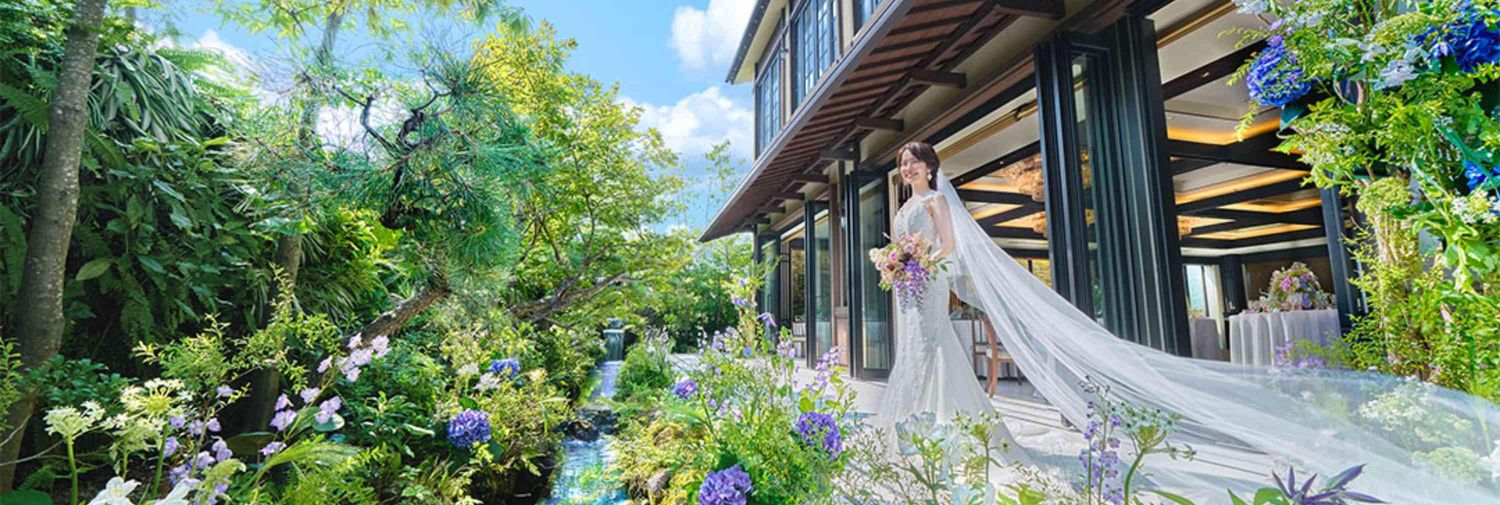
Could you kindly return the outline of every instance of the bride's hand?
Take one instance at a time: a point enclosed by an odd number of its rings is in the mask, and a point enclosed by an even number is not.
[[[924,201],[924,205],[932,217],[939,239],[940,249],[936,256],[939,260],[945,259],[952,254],[955,248],[954,232],[952,222],[945,195],[938,193],[929,197]]]

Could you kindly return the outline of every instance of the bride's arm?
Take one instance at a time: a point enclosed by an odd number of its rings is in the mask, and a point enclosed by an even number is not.
[[[955,246],[954,232],[951,218],[945,195],[936,193],[925,201],[925,206],[931,215],[937,231],[940,245],[940,249],[937,255],[938,259],[944,259],[954,252]]]

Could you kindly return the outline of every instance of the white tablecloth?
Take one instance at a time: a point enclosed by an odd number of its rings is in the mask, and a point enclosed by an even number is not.
[[[1238,314],[1229,318],[1230,354],[1232,362],[1256,365],[1270,365],[1273,361],[1275,348],[1291,340],[1306,340],[1323,346],[1335,341],[1340,332],[1337,309],[1317,310]]]
[[[1193,358],[1212,360],[1223,360],[1222,347],[1218,320],[1210,318],[1191,318],[1189,322],[1192,353]]]

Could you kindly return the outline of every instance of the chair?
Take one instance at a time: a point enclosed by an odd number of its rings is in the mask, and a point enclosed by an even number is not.
[[[983,331],[970,331],[972,354],[971,358],[982,358],[986,366],[985,378],[987,378],[986,391],[991,398],[995,395],[1000,374],[1000,367],[1002,363],[1009,367],[1015,365],[1013,357],[1007,353],[999,346],[995,331],[987,318],[981,318],[973,323],[983,324]],[[979,372],[976,363],[976,376]]]

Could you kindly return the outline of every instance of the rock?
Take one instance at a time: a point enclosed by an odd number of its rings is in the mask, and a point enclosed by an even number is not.
[[[593,423],[585,419],[575,419],[565,424],[563,428],[564,434],[570,438],[583,441],[590,442],[597,440],[601,434]]]
[[[616,434],[617,416],[610,408],[597,406],[589,406],[579,409],[578,414],[579,418],[588,422],[595,427],[599,433],[611,435]]]

